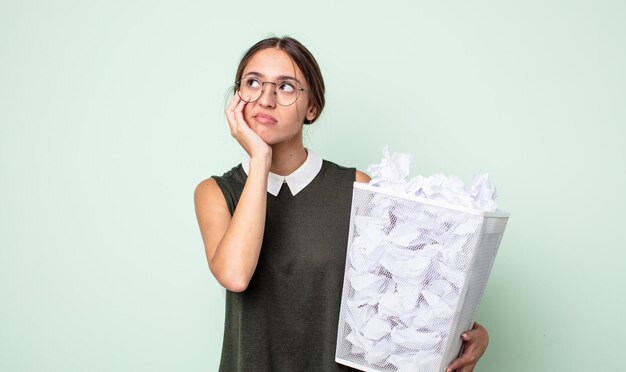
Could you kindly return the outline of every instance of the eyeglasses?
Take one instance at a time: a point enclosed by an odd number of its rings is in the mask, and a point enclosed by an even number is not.
[[[298,81],[291,79],[287,79],[276,82],[267,81],[267,82],[262,81],[256,77],[246,77],[234,83],[238,88],[238,94],[241,99],[248,103],[257,101],[260,98],[264,91],[264,84],[274,84],[273,97],[276,103],[282,106],[289,106],[296,102],[299,96],[301,91],[307,91],[303,89]],[[245,98],[249,96],[249,100]]]

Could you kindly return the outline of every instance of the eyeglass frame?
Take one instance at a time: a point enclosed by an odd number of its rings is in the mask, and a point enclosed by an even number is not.
[[[276,82],[268,81],[262,81],[259,79],[260,84],[261,82],[261,92],[259,95],[259,97],[254,100],[250,101],[246,101],[240,94],[241,90],[241,86],[240,85],[243,79],[248,78],[253,76],[247,76],[235,82],[237,89],[237,93],[241,99],[248,103],[256,102],[261,98],[264,92],[264,84],[268,83],[274,85],[273,94],[273,99],[275,103],[279,105],[284,107],[292,105],[296,102],[300,95],[300,92],[305,91],[303,92],[308,92],[309,90],[302,88],[300,82],[294,79],[289,79],[281,80],[280,82],[287,80],[292,80],[298,84],[297,95],[295,99],[292,103],[286,105],[280,104],[277,100],[277,94],[276,90],[277,84]]]

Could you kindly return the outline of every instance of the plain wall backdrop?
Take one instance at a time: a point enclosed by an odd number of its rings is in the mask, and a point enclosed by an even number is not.
[[[230,136],[223,112],[239,59],[251,44],[270,35],[290,35],[300,40],[317,58],[327,83],[327,105],[320,120],[306,131],[305,144],[327,159],[363,170],[380,160],[384,144],[414,155],[412,175],[456,174],[468,182],[474,173],[489,173],[499,190],[499,206],[512,214],[477,317],[490,331],[490,346],[478,366],[478,371],[593,371],[621,369],[626,329],[623,324],[626,238],[625,228],[626,6],[624,1],[315,1],[0,1],[0,371],[213,371],[218,368],[225,306],[220,288],[208,269],[193,206],[193,189],[203,178],[223,173],[241,161],[242,151]]]

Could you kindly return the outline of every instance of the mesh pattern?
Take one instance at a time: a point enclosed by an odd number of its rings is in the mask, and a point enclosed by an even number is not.
[[[367,371],[441,371],[458,355],[461,345],[460,334],[471,327],[508,217],[488,217],[369,190],[355,187],[353,193],[352,209],[336,351],[337,362]]]

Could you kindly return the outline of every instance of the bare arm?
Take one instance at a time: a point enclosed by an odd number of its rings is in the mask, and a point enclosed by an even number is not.
[[[369,182],[371,178],[365,173],[361,171],[357,170],[356,172],[355,179],[356,182],[365,183],[369,183]]]
[[[196,214],[203,239],[207,259],[210,270],[221,285],[231,291],[239,292],[245,290],[255,270],[259,256],[264,233],[266,209],[266,190],[267,178],[261,166],[255,167],[251,165],[249,175],[232,218],[223,195],[214,179],[205,180],[198,185],[194,194]]]
[[[250,156],[250,170],[236,209],[231,217],[223,195],[214,179],[203,180],[196,188],[194,195],[195,210],[202,236],[209,268],[220,284],[230,291],[240,292],[246,289],[257,265],[264,233],[267,197],[267,178],[271,164],[272,149],[257,135],[249,127],[242,117],[242,110],[245,104],[236,94],[225,111],[232,134],[247,152]]]

